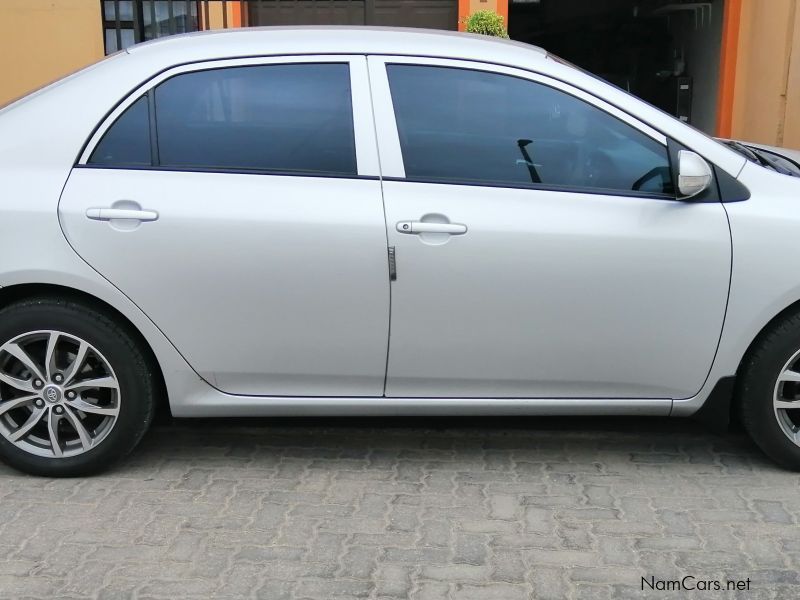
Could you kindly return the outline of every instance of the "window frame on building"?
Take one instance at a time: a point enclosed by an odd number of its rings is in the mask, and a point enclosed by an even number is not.
[[[203,0],[100,0],[105,54],[110,54],[125,49],[131,45],[159,37],[157,29],[157,2],[164,2],[167,10],[168,35],[201,30],[204,21],[208,23],[208,3],[205,1],[205,21],[203,19]],[[133,32],[133,39],[128,43],[123,43],[124,32]],[[124,7],[130,7],[130,18],[122,19]],[[178,28],[178,20],[181,16],[186,18],[186,24],[183,28]],[[147,16],[150,20],[150,26],[155,34],[148,36]],[[178,6],[183,6],[185,11],[179,14],[175,9]],[[219,0],[224,4],[228,4],[229,0]],[[227,12],[223,10],[224,19]],[[109,42],[113,39],[113,45]]]

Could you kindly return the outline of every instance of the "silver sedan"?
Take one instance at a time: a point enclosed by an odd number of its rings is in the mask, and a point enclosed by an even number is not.
[[[0,457],[19,470],[56,476],[96,473],[129,452],[143,436],[160,401],[177,417],[297,415],[616,414],[701,417],[723,428],[735,414],[766,453],[785,466],[800,468],[800,181],[769,160],[760,161],[713,139],[535,47],[466,34],[361,28],[275,28],[179,36],[136,46],[2,109],[0,122]]]

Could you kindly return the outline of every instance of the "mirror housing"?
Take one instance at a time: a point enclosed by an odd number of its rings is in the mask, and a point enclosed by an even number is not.
[[[709,164],[699,155],[694,152],[687,150],[679,150],[678,155],[678,197],[682,199],[688,199],[696,196],[709,188],[713,180],[713,173]]]

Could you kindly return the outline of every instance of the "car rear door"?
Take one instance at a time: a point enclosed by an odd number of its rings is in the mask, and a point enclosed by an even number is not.
[[[395,251],[396,279],[392,284],[391,333],[386,392],[387,397],[560,398],[687,398],[699,391],[711,367],[725,314],[731,261],[730,235],[725,212],[720,202],[679,202],[672,191],[665,136],[587,93],[527,71],[477,63],[423,58],[369,57],[381,160],[389,242]]]
[[[389,285],[385,226],[365,58],[346,55],[238,59],[182,66],[159,75],[116,108],[89,143],[64,190],[59,209],[63,230],[73,248],[93,267],[129,297],[154,321],[201,376],[223,391],[236,394],[303,396],[379,396],[383,393],[389,322]]]

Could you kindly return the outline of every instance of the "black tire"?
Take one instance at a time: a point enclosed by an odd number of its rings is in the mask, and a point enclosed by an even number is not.
[[[773,407],[775,387],[784,366],[800,348],[800,313],[788,315],[765,331],[756,341],[743,362],[737,384],[737,403],[742,424],[751,437],[763,452],[783,467],[794,470],[800,470],[800,446],[793,442],[783,430]],[[800,423],[800,410],[790,411],[793,419]]]
[[[103,355],[114,371],[119,387],[119,412],[115,423],[105,437],[94,447],[82,454],[60,458],[40,456],[27,452],[0,435],[0,458],[11,467],[30,474],[54,477],[84,476],[105,470],[129,453],[143,437],[153,418],[157,388],[153,374],[141,349],[127,328],[94,307],[74,301],[47,297],[39,297],[16,302],[0,311],[0,346],[26,332],[42,330],[54,330],[69,334],[86,341]]]

